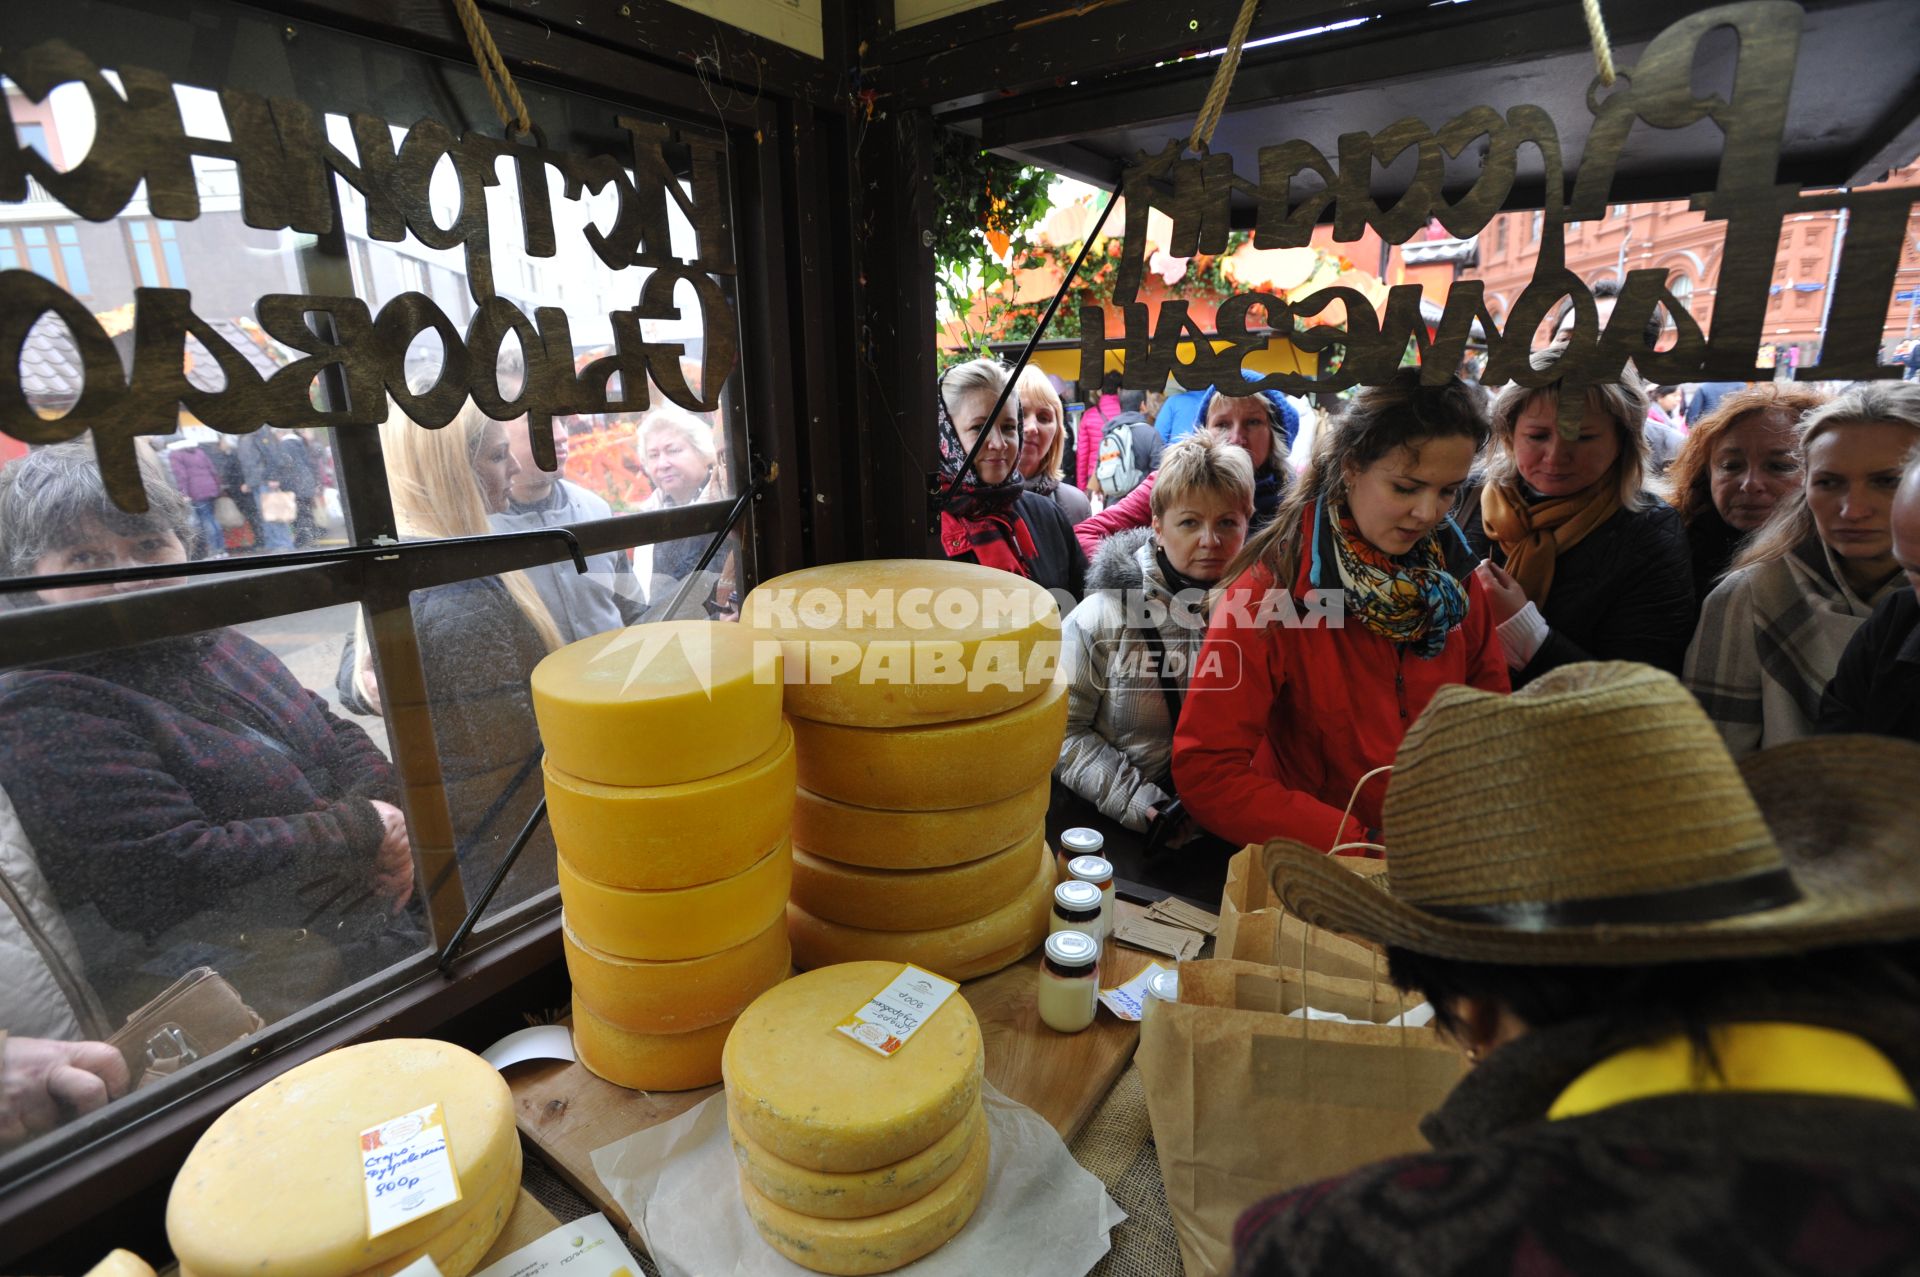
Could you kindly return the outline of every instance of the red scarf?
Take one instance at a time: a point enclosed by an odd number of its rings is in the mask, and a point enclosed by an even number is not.
[[[1013,509],[966,519],[947,511],[941,514],[941,545],[949,559],[971,553],[980,564],[1031,578],[1031,565],[1037,551],[1029,530]]]

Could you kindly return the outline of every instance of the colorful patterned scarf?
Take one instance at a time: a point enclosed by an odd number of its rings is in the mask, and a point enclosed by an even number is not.
[[[971,553],[979,563],[1030,578],[1037,549],[1029,531],[1013,507],[1027,488],[1015,464],[1010,466],[1007,477],[997,484],[983,484],[976,471],[965,466],[968,450],[951,418],[942,388],[936,387],[936,406],[941,464],[940,478],[942,497],[965,467],[965,476],[944,503],[940,518],[940,538],[943,551],[950,559]],[[1019,420],[1018,395],[1009,397],[1008,405]]]
[[[1362,536],[1356,523],[1340,504],[1329,513],[1337,569],[1346,593],[1346,613],[1372,632],[1393,642],[1411,645],[1417,655],[1428,660],[1441,654],[1450,632],[1464,621],[1468,609],[1467,592],[1447,568],[1437,532],[1430,534],[1405,555],[1396,558],[1383,553]]]

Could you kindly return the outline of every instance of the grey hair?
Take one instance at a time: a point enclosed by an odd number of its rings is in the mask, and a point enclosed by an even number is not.
[[[993,359],[975,359],[951,368],[940,381],[940,389],[949,418],[958,418],[959,412],[958,405],[970,396],[983,393],[991,399],[997,398],[1006,384],[1007,373],[1005,368]]]
[[[1649,456],[1645,433],[1650,403],[1644,383],[1634,374],[1623,371],[1619,381],[1591,384],[1584,389],[1589,403],[1597,405],[1614,421],[1620,433],[1619,498],[1623,508],[1637,511],[1652,503],[1645,486]],[[1511,383],[1496,397],[1491,412],[1491,453],[1486,466],[1487,482],[1515,489],[1521,481],[1514,458],[1514,436],[1518,416],[1535,403],[1544,399],[1557,406],[1566,390],[1563,378],[1539,387],[1524,387]],[[1559,360],[1557,351],[1535,352],[1530,361],[1534,370],[1544,370]]]
[[[150,504],[147,513],[135,514],[120,510],[106,493],[90,436],[39,448],[0,469],[0,547],[9,577],[29,576],[42,556],[76,545],[89,524],[97,524],[113,534],[131,536],[146,532],[171,532],[192,557],[202,557],[210,547],[200,546],[195,518],[187,499],[175,488],[165,466],[143,440],[136,447],[140,476]]]
[[[711,469],[718,464],[717,452],[714,446],[711,429],[698,418],[680,408],[664,406],[650,411],[643,419],[639,427],[636,445],[644,466],[647,445],[653,436],[670,430],[681,434],[694,449],[700,453]]]

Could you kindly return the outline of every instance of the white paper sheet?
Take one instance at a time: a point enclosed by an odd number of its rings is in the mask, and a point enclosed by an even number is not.
[[[517,1250],[478,1273],[473,1277],[536,1277],[564,1271],[571,1277],[617,1277],[621,1274],[632,1275],[633,1266],[627,1246],[609,1220],[603,1214],[595,1213],[558,1227],[541,1238]]]
[[[514,1064],[536,1059],[576,1060],[570,1031],[565,1025],[543,1025],[510,1033],[493,1044],[481,1055],[499,1071]]]
[[[992,1144],[988,1185],[979,1210],[952,1242],[900,1271],[919,1277],[976,1277],[988,1273],[1082,1277],[1109,1249],[1109,1231],[1126,1217],[1098,1179],[1077,1164],[1055,1130],[1031,1110],[984,1085],[983,1094]],[[635,1223],[664,1277],[813,1277],[763,1243],[742,1205],[722,1092],[670,1121],[592,1152],[592,1163],[606,1188]]]
[[[1424,1002],[1382,1023],[1381,1027],[1424,1027],[1432,1021],[1434,1013],[1431,1005]],[[1340,1013],[1325,1011],[1305,1006],[1286,1013],[1289,1017],[1354,1024],[1372,1023],[1353,1020]]]

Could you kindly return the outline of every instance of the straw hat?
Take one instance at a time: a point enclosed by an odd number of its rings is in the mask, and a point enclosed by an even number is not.
[[[1365,880],[1322,852],[1285,839],[1268,843],[1263,853],[1276,898],[1308,923],[1456,961],[1528,965],[1638,964],[1769,955],[1920,936],[1920,839],[1914,832],[1920,744],[1866,736],[1821,737],[1766,751],[1737,768],[1697,702],[1673,677],[1647,666],[1609,663],[1564,666],[1509,697],[1452,685],[1441,689],[1401,743],[1383,812],[1387,873]]]

